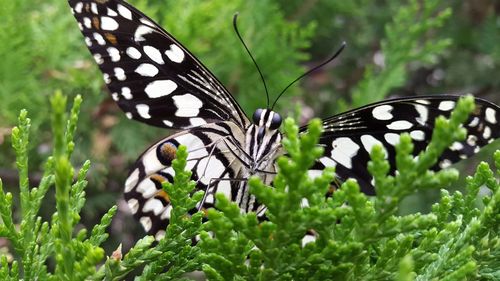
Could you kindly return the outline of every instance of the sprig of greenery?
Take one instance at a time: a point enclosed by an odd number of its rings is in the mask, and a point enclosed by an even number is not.
[[[250,190],[260,202],[267,206],[266,221],[260,223],[255,213],[242,214],[238,206],[220,194],[216,194],[217,208],[208,211],[209,222],[202,224],[203,212],[189,213],[203,196],[203,192],[193,192],[195,184],[191,179],[191,171],[185,171],[187,160],[187,147],[180,146],[172,165],[175,172],[174,182],[163,184],[173,207],[166,237],[154,244],[155,238],[148,236],[140,240],[123,256],[120,245],[99,268],[105,253],[100,246],[108,237],[106,231],[117,208],[113,206],[88,235],[85,229],[75,233],[80,211],[85,201],[84,191],[89,163],[83,165],[76,178],[69,161],[74,133],[80,101],[75,102],[69,118],[65,114],[66,100],[59,92],[51,99],[55,140],[53,156],[48,159],[44,176],[38,188],[30,188],[21,175],[19,198],[25,201],[19,228],[12,214],[12,194],[4,192],[0,180],[0,235],[12,241],[14,258],[11,262],[4,253],[0,259],[0,280],[121,280],[137,269],[143,269],[136,280],[186,280],[185,273],[202,269],[210,280],[432,280],[495,279],[499,273],[500,151],[494,154],[496,172],[492,171],[486,163],[481,163],[473,176],[467,178],[466,193],[442,191],[441,198],[429,214],[398,215],[398,203],[412,192],[430,188],[444,188],[456,180],[457,172],[450,170],[430,172],[444,149],[465,137],[461,124],[474,108],[473,97],[462,97],[448,120],[438,117],[431,142],[426,150],[416,157],[412,156],[413,143],[407,134],[402,135],[396,147],[396,163],[399,174],[388,176],[389,166],[381,146],[374,146],[368,168],[374,179],[377,195],[371,198],[362,193],[356,181],[348,180],[326,200],[334,174],[333,168],[311,177],[309,169],[324,151],[316,145],[322,132],[320,120],[311,121],[307,132],[299,134],[298,128],[290,118],[285,121],[283,146],[287,154],[276,161],[279,168],[272,187],[264,185],[256,176],[249,180]],[[27,151],[30,122],[24,110],[19,116],[19,126],[13,130],[13,146],[18,156],[18,168],[27,174]],[[37,216],[42,200],[50,186],[55,186],[56,211],[49,224]],[[483,208],[477,207],[477,199],[484,188],[490,193],[482,197]],[[202,240],[194,246],[193,239],[199,234]],[[54,268],[47,266],[53,262]]]
[[[398,203],[406,196],[418,190],[447,187],[457,179],[457,172],[453,170],[431,171],[442,151],[453,143],[464,139],[464,132],[460,125],[474,108],[472,96],[460,99],[449,120],[442,118],[437,119],[433,137],[427,149],[416,158],[412,156],[413,145],[407,133],[402,135],[396,149],[396,163],[399,173],[394,176],[388,175],[389,166],[381,146],[374,146],[368,168],[375,180],[377,195],[373,200],[361,193],[358,184],[353,180],[347,180],[327,201],[323,200],[333,176],[331,170],[325,170],[322,175],[311,180],[307,171],[322,152],[316,145],[322,129],[318,120],[311,122],[308,132],[299,136],[297,126],[289,119],[285,121],[286,139],[282,142],[288,156],[278,159],[279,170],[272,187],[264,185],[259,179],[253,178],[249,181],[250,189],[260,202],[268,207],[266,214],[269,220],[259,224],[255,214],[242,214],[237,206],[221,195],[217,196],[216,210],[208,211],[209,221],[205,228],[214,234],[203,233],[200,245],[204,262],[203,270],[210,280],[460,280],[466,278],[484,278],[497,274],[498,244],[499,219],[498,215],[499,173],[495,176],[486,163],[481,163],[475,175],[468,179],[467,196],[457,193],[450,197],[446,191],[442,191],[442,197],[429,214],[397,215]],[[475,204],[479,188],[485,185],[493,195],[484,197],[485,207],[482,211]],[[313,241],[304,241],[303,236],[311,229],[317,238]],[[495,154],[495,162],[500,165],[500,151]]]
[[[190,216],[185,216],[203,196],[203,192],[190,193],[196,185],[191,179],[191,172],[185,170],[187,155],[186,147],[180,146],[177,152],[177,158],[173,162],[173,167],[176,172],[173,184],[166,183],[164,189],[169,195],[173,208],[171,214],[171,222],[166,231],[167,239],[162,239],[153,247],[154,238],[149,236],[142,239],[122,258],[121,246],[107,259],[103,266],[97,269],[104,256],[104,251],[100,246],[109,236],[106,230],[117,210],[116,206],[112,207],[93,228],[89,236],[84,228],[75,234],[75,227],[80,219],[79,213],[85,203],[86,176],[91,162],[85,161],[74,180],[74,170],[69,159],[74,147],[73,138],[75,134],[81,100],[79,96],[75,99],[70,115],[66,116],[66,98],[58,91],[51,99],[54,142],[53,155],[47,161],[44,174],[39,187],[30,189],[28,179],[28,163],[27,148],[29,144],[29,129],[31,124],[26,111],[22,111],[19,118],[19,126],[13,129],[12,141],[17,157],[17,163],[20,174],[21,221],[19,229],[13,217],[12,210],[13,195],[3,191],[3,186],[0,180],[0,215],[2,219],[0,226],[0,235],[12,242],[15,260],[9,263],[7,256],[2,254],[0,262],[0,280],[16,280],[20,277],[25,280],[120,280],[135,269],[143,267],[143,271],[137,280],[166,279],[180,278],[184,273],[202,268],[198,257],[200,249],[192,245],[192,239],[200,232],[203,214],[199,211]],[[38,213],[42,201],[48,189],[55,185],[56,209],[51,222],[43,222]],[[49,261],[54,262],[54,268],[48,268]]]
[[[74,238],[74,227],[79,220],[78,212],[81,207],[74,208],[72,195],[80,201],[78,205],[83,205],[84,197],[85,177],[89,167],[89,163],[85,163],[73,185],[73,169],[69,161],[69,156],[73,148],[72,140],[76,126],[81,99],[76,97],[69,120],[65,113],[66,99],[59,91],[51,98],[54,142],[53,156],[48,159],[45,166],[45,171],[38,187],[30,188],[28,176],[28,156],[30,120],[27,116],[27,112],[23,110],[19,117],[19,125],[13,129],[12,142],[17,158],[17,164],[20,175],[19,194],[21,205],[21,213],[20,228],[16,227],[11,211],[13,194],[0,191],[1,215],[3,223],[0,227],[1,234],[12,242],[15,260],[12,264],[10,271],[6,267],[6,258],[1,259],[3,267],[1,280],[14,279],[21,277],[25,280],[83,280],[95,271],[96,264],[102,259],[104,252],[99,246],[105,236],[105,229],[109,222],[109,218],[96,226],[93,235],[100,238],[92,238],[93,243],[88,239],[83,230]],[[57,212],[53,215],[51,223],[45,222],[38,215],[42,201],[48,189],[55,184],[56,208]],[[55,261],[55,268],[52,273],[47,267],[49,259]],[[114,212],[117,208],[113,208],[110,212]]]

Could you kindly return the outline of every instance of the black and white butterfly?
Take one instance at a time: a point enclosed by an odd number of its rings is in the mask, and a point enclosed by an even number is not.
[[[198,189],[206,191],[206,194],[198,208],[208,208],[214,206],[214,194],[219,191],[239,204],[242,212],[254,211],[260,216],[264,215],[266,208],[258,203],[253,195],[249,194],[246,179],[252,175],[259,175],[267,185],[272,182],[276,170],[275,159],[284,153],[281,144],[282,135],[279,130],[282,120],[279,114],[269,109],[257,109],[250,121],[232,96],[210,71],[181,44],[157,24],[132,6],[121,0],[68,0],[72,11],[85,38],[85,42],[104,75],[104,80],[113,98],[129,118],[159,127],[183,130],[156,143],[144,152],[132,169],[125,185],[125,198],[133,213],[139,220],[147,232],[159,238],[164,236],[171,209],[168,195],[162,189],[162,182],[172,180],[174,173],[171,162],[179,145],[187,145],[189,154],[187,168],[192,170]],[[458,98],[454,96],[429,96],[386,100],[325,119],[323,123],[325,130],[320,141],[326,152],[310,172],[311,176],[318,175],[324,167],[335,166],[338,179],[342,181],[348,178],[356,178],[366,194],[374,194],[374,188],[371,183],[372,178],[366,168],[372,146],[379,143],[384,147],[393,172],[395,172],[395,146],[401,133],[408,132],[415,143],[415,155],[423,150],[430,140],[435,118],[439,115],[449,116]],[[465,141],[455,143],[443,154],[435,168],[444,168],[475,153],[482,147],[500,137],[500,107],[483,100],[476,99],[476,109],[465,125],[468,133]]]

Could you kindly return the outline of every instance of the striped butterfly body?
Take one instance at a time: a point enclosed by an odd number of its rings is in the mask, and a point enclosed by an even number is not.
[[[198,204],[198,209],[214,207],[214,193],[221,192],[238,204],[243,212],[255,211],[262,218],[267,210],[248,192],[247,179],[254,174],[260,176],[266,184],[270,184],[276,171],[275,159],[283,153],[280,130],[281,115],[269,109],[258,109],[254,112],[252,120],[248,119],[233,97],[206,67],[172,36],[152,20],[122,0],[68,0],[89,49],[103,74],[104,80],[113,98],[128,117],[155,126],[182,131],[158,142],[145,151],[132,168],[125,185],[125,198],[132,211],[148,233],[160,238],[164,235],[171,209],[168,195],[161,188],[163,181],[172,181],[174,174],[171,164],[179,145],[186,145],[189,153],[186,167],[193,171],[192,178],[197,182],[197,189],[206,191],[203,199]],[[379,143],[385,148],[388,161],[391,165],[391,174],[395,173],[395,145],[399,140],[399,134],[407,131],[415,142],[415,155],[424,149],[430,140],[435,118],[439,115],[449,116],[458,98],[454,96],[430,96],[387,100],[334,116],[323,120],[324,131],[319,144],[325,148],[325,153],[310,171],[311,176],[318,175],[322,168],[336,166],[336,177],[341,181],[350,178],[357,179],[365,193],[374,194],[372,179],[366,168],[372,146]],[[500,136],[499,107],[487,101],[476,99],[477,107],[465,125],[468,134],[466,140],[455,143],[445,151],[435,169],[444,168],[475,153],[482,147]]]

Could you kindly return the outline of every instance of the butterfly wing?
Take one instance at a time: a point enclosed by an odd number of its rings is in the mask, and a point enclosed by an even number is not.
[[[449,117],[459,97],[455,96],[429,96],[425,97],[413,97],[393,99],[372,104],[325,119],[323,125],[325,130],[320,140],[320,144],[326,149],[323,157],[319,159],[311,173],[315,173],[327,166],[335,166],[337,177],[342,181],[351,178],[357,179],[363,192],[370,194],[376,193],[372,184],[372,178],[367,169],[367,163],[370,159],[369,154],[373,145],[379,144],[384,147],[391,168],[390,173],[395,174],[395,146],[399,140],[399,135],[404,132],[409,133],[414,143],[414,156],[424,150],[430,141],[436,117],[440,115]],[[477,152],[480,148],[500,137],[500,108],[490,102],[476,98],[476,109],[465,123],[464,127],[467,131],[466,141],[456,142],[443,153],[434,169],[438,170],[468,157]],[[305,131],[307,127],[303,127],[300,131]]]
[[[125,198],[133,214],[141,223],[148,234],[155,235],[158,240],[164,234],[170,218],[171,205],[168,194],[162,190],[162,182],[167,181],[172,182],[175,174],[171,164],[179,145],[184,145],[188,148],[187,169],[192,171],[192,178],[196,183],[196,190],[206,190],[205,198],[198,204],[198,209],[214,207],[214,193],[219,192],[225,194],[230,200],[235,200],[240,182],[234,180],[237,176],[244,162],[239,159],[238,152],[242,141],[243,135],[240,128],[233,122],[218,122],[204,125],[175,134],[160,141],[152,146],[142,154],[132,169],[125,184]]]
[[[95,0],[68,0],[89,49],[103,74],[105,82],[113,98],[128,117],[151,125],[168,128],[185,129],[217,121],[232,121],[242,127],[246,127],[249,121],[233,97],[207,68],[173,37],[152,20],[124,1],[116,0],[99,1]]]

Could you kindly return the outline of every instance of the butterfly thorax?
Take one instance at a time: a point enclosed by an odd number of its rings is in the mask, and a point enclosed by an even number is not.
[[[257,203],[255,197],[249,193],[247,179],[252,176],[256,175],[260,177],[265,184],[270,184],[274,178],[275,172],[275,161],[279,154],[282,136],[278,129],[281,124],[281,118],[279,114],[267,109],[257,109],[253,116],[253,123],[246,128],[245,133],[245,141],[243,150],[240,157],[247,160],[245,164],[239,172],[238,177],[243,180],[238,183],[237,194],[235,200],[242,212],[255,211],[259,213],[259,208],[264,206]]]
[[[245,146],[245,153],[250,160],[249,162],[248,171],[250,175],[265,173],[274,173],[274,167],[273,163],[277,156],[277,152],[281,144],[282,136],[278,129],[281,124],[281,118],[279,114],[273,111],[266,109],[257,109],[253,116],[253,123],[246,129]]]

